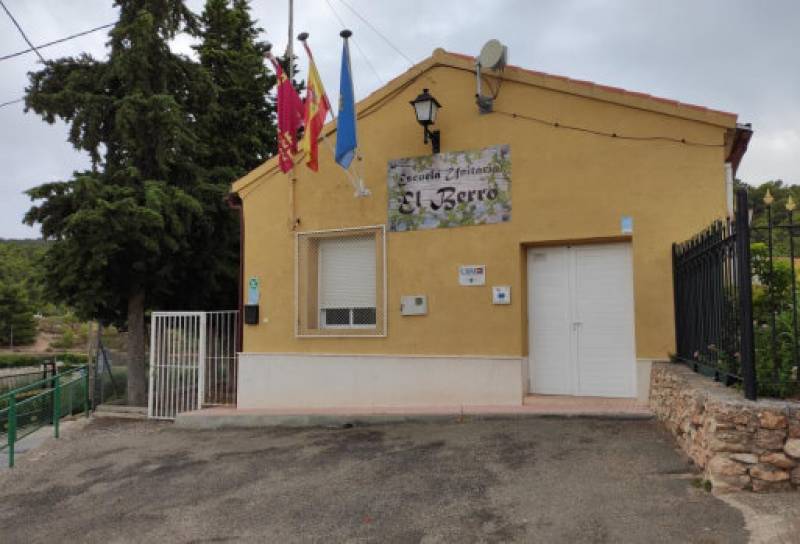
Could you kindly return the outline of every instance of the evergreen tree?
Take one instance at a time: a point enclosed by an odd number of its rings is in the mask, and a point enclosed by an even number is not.
[[[267,96],[276,80],[267,70],[263,57],[268,47],[257,38],[263,29],[257,27],[250,15],[249,1],[243,0],[207,0],[200,21],[200,45],[196,46],[201,65],[208,71],[215,86],[217,99],[201,121],[208,152],[206,163],[214,178],[227,184],[258,166],[276,152],[276,132],[273,105]]]
[[[198,118],[198,131],[202,146],[197,161],[207,174],[198,197],[205,212],[193,229],[191,246],[203,248],[185,260],[192,265],[181,267],[184,285],[202,285],[202,289],[186,289],[181,295],[179,307],[189,309],[228,309],[236,307],[238,286],[239,236],[238,217],[225,202],[231,183],[272,156],[276,150],[275,110],[267,95],[275,80],[266,69],[263,56],[267,46],[257,39],[262,30],[256,26],[250,15],[248,2],[244,0],[208,0],[199,21],[200,44],[195,47],[202,67],[206,70],[213,84],[215,98]]]
[[[33,315],[33,309],[22,286],[18,284],[0,282],[0,346],[11,346],[24,345],[33,343],[36,337],[37,328]]]
[[[46,279],[50,292],[76,309],[85,318],[94,317],[119,324],[128,323],[128,403],[145,403],[144,318],[146,307],[169,308],[187,287],[180,284],[187,259],[203,249],[192,246],[194,239],[189,235],[202,218],[206,189],[202,182],[205,175],[198,160],[205,152],[202,139],[198,137],[197,119],[203,117],[214,100],[213,86],[202,68],[185,57],[173,53],[167,43],[180,32],[197,33],[197,21],[181,0],[116,0],[120,18],[110,34],[108,59],[100,61],[86,55],[47,62],[42,70],[31,74],[25,104],[49,123],[61,118],[70,125],[69,140],[77,149],[88,151],[93,165],[90,171],[74,173],[70,180],[46,183],[27,192],[38,203],[25,215],[27,224],[40,223],[43,235],[54,240],[46,255]]]

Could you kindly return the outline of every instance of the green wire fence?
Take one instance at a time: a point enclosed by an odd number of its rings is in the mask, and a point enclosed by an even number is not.
[[[0,395],[0,451],[8,449],[8,467],[14,467],[15,447],[16,442],[45,425],[52,424],[55,438],[59,438],[59,423],[63,417],[82,412],[88,417],[89,413],[89,392],[88,367],[83,366],[61,373],[55,374],[9,391]]]

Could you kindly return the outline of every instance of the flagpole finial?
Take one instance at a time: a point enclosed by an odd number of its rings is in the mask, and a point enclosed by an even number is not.
[[[345,29],[340,32],[340,36],[345,39],[346,39],[352,36],[352,31],[348,30],[349,29]]]
[[[302,32],[298,35],[297,39],[302,42],[304,42],[308,39],[309,35],[310,34],[306,32]]]

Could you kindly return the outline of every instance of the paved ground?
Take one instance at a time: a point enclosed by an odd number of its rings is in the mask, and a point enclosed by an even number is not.
[[[0,541],[4,543],[54,542],[544,542],[548,543],[663,542],[732,543],[748,541],[744,518],[740,511],[692,485],[694,475],[657,422],[589,419],[522,418],[518,419],[388,425],[346,429],[260,429],[209,431],[180,430],[169,424],[100,419],[65,434],[55,448],[52,441],[22,457],[14,471],[0,471]]]

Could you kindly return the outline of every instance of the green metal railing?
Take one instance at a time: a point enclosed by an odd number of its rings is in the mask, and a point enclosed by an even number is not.
[[[63,417],[82,411],[88,418],[89,412],[89,392],[88,367],[83,366],[66,372],[53,375],[7,392],[0,395],[0,451],[7,448],[9,468],[14,466],[15,446],[17,441],[47,424],[52,424],[55,438],[59,438],[59,424]]]

